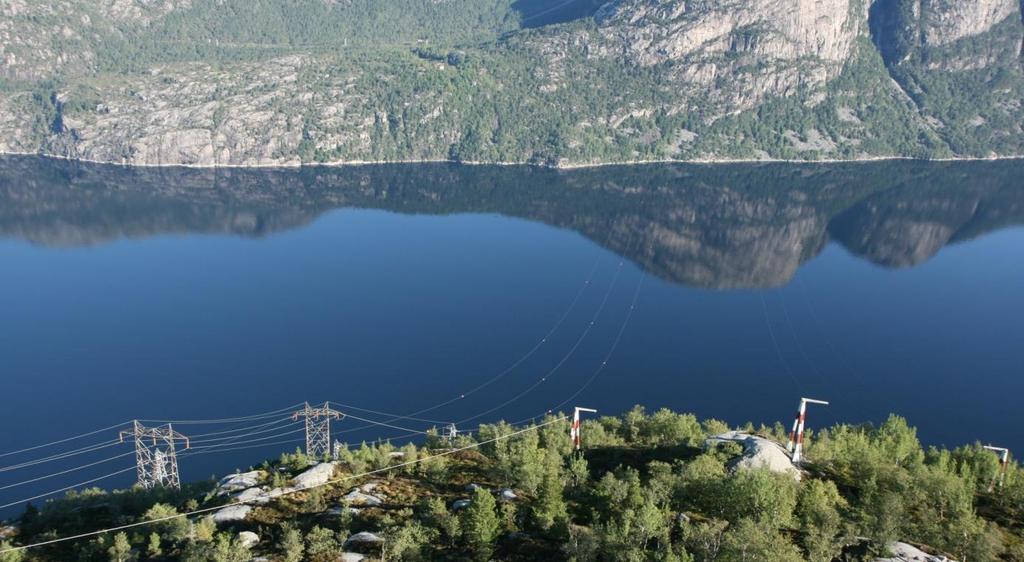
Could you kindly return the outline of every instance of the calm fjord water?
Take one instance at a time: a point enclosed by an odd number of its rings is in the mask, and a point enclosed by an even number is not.
[[[0,453],[133,419],[224,418],[274,410],[303,401],[331,400],[385,412],[411,412],[468,395],[419,416],[440,421],[518,420],[576,403],[616,414],[635,404],[684,410],[733,422],[788,422],[800,395],[831,399],[833,406],[812,411],[809,424],[880,421],[891,411],[906,416],[925,442],[954,445],[981,439],[1024,450],[1024,229],[1024,163],[686,166],[653,166],[560,172],[540,169],[412,165],[300,170],[140,170],[23,158],[0,159],[0,428]],[[296,446],[302,434],[277,437],[272,425],[263,446],[181,459],[185,479],[223,473]],[[1,504],[132,466],[128,456],[68,477],[1,493]],[[381,428],[343,433],[348,441],[393,436],[403,431]],[[99,485],[126,485],[133,477],[129,471]],[[336,424],[336,432],[364,426],[351,418]],[[392,424],[422,430],[427,423],[402,419]],[[128,451],[111,447],[95,459]]]

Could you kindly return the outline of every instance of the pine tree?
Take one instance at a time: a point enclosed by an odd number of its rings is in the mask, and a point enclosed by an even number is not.
[[[488,560],[493,553],[494,542],[497,538],[500,526],[500,522],[495,511],[496,502],[489,492],[483,488],[478,488],[474,490],[470,505],[463,512],[462,520],[463,538],[477,560]]]
[[[156,558],[162,556],[163,554],[160,535],[155,532],[149,535],[149,541],[147,547],[147,556],[150,558]]]
[[[131,554],[131,546],[127,536],[123,531],[115,535],[113,545],[108,549],[108,553],[110,562],[127,562],[132,559]]]
[[[290,527],[285,530],[281,543],[281,547],[284,553],[284,562],[302,562],[305,552],[305,548],[301,532],[294,528]]]

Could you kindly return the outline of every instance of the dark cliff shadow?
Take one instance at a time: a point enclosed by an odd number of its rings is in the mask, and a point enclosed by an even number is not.
[[[527,167],[460,166],[451,164],[393,165],[260,170],[244,169],[129,168],[26,157],[0,158],[0,235],[46,246],[77,246],[166,234],[224,234],[257,237],[303,226],[333,208],[365,208],[424,214],[491,213],[527,219],[575,231],[668,281],[690,286],[721,289],[772,287],[786,284],[801,265],[818,254],[831,240],[842,244],[854,254],[886,267],[912,266],[928,259],[948,244],[1024,222],[1024,187],[1019,180],[1024,170],[1023,161],[944,163],[901,162],[825,165],[756,164],[719,166],[683,165],[626,166],[564,171]]]

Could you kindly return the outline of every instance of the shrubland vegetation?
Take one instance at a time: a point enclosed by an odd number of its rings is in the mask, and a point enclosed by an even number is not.
[[[703,562],[868,560],[884,555],[891,540],[908,541],[966,562],[1024,561],[1024,471],[1013,462],[1003,487],[993,487],[999,470],[996,456],[975,444],[951,450],[923,447],[904,419],[893,416],[880,425],[839,425],[811,434],[806,451],[809,461],[802,481],[764,469],[730,470],[731,462],[740,451],[736,443],[703,448],[705,438],[728,429],[725,423],[662,410],[649,414],[639,407],[622,415],[584,422],[585,450],[581,456],[571,452],[566,421],[548,417],[540,428],[500,441],[514,430],[506,423],[481,425],[475,439],[461,436],[455,446],[470,447],[450,455],[436,457],[450,446],[432,435],[421,445],[365,444],[343,453],[337,462],[336,484],[288,495],[255,509],[244,522],[218,527],[205,517],[181,518],[77,542],[0,555],[2,562],[69,560],[125,562],[129,560],[246,561],[257,555],[283,561],[336,561],[351,534],[369,530],[385,540],[362,551],[372,558],[391,560],[464,560],[697,561]],[[156,519],[227,501],[207,483],[192,485],[179,492],[130,490],[110,493],[90,489],[24,512],[15,544],[33,542],[117,524]],[[311,462],[298,452],[264,464],[268,486],[281,486]],[[331,510],[353,486],[372,482],[385,503],[378,507]],[[743,430],[784,440],[783,426],[753,428],[749,424]],[[262,542],[251,548],[238,540],[238,531],[257,532]],[[458,499],[468,500],[460,510],[452,507]],[[498,492],[514,490],[515,500]]]

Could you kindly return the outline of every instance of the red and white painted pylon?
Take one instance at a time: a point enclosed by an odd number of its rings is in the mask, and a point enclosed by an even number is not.
[[[829,405],[829,402],[820,400],[805,398],[801,398],[799,408],[793,426],[787,446],[787,450],[792,453],[792,461],[795,463],[802,461],[802,450],[803,446],[806,417],[807,405],[812,404]]]
[[[582,445],[581,434],[581,423],[580,416],[581,412],[596,413],[598,410],[587,408],[575,407],[570,432],[570,437],[573,443],[574,449],[577,451],[581,450]]]
[[[983,448],[999,454],[1000,464],[1000,471],[998,479],[999,488],[1003,486],[1008,468],[1010,455],[1009,449],[987,445]],[[993,488],[991,485],[989,491],[991,492]]]

